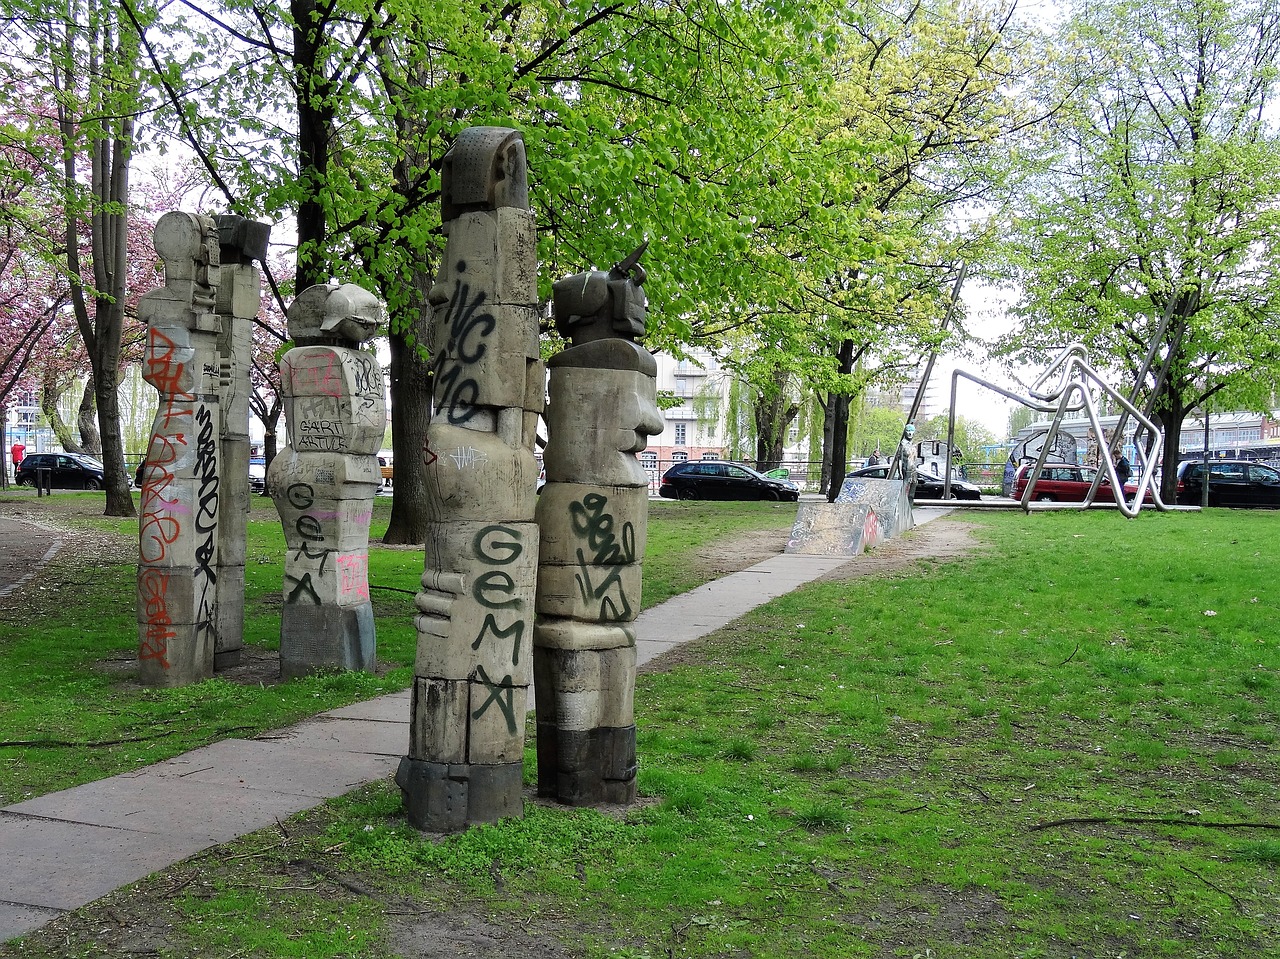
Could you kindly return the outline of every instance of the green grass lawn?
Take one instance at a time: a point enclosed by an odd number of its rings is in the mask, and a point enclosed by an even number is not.
[[[363,957],[432,954],[400,948],[458,919],[504,932],[512,954],[656,959],[660,957],[1213,957],[1273,957],[1280,941],[1280,702],[1280,643],[1277,639],[1280,515],[1228,511],[1142,515],[1130,522],[1114,511],[965,514],[985,548],[957,562],[919,562],[892,575],[813,584],[768,604],[688,649],[674,668],[641,676],[636,693],[642,802],[617,816],[527,802],[525,818],[446,837],[422,836],[405,825],[392,784],[377,783],[284,824],[183,864],[87,910],[75,936],[32,936],[14,956],[118,955],[111,917],[137,917],[169,927],[152,945],[156,955]]]
[[[216,679],[184,689],[144,689],[131,682],[137,646],[135,599],[137,521],[101,517],[101,494],[62,494],[40,501],[50,520],[97,531],[108,544],[97,556],[64,549],[32,584],[0,605],[0,805],[137,768],[229,736],[247,737],[347,703],[409,686],[416,647],[412,599],[423,569],[422,549],[381,547],[392,501],[384,496],[376,500],[369,568],[382,675],[348,672],[265,686]],[[643,604],[648,606],[706,581],[697,551],[753,529],[791,527],[795,510],[762,503],[657,503],[652,504]],[[270,500],[255,496],[247,536],[245,641],[247,657],[279,647],[284,545],[280,524]],[[32,500],[0,497],[0,509]]]

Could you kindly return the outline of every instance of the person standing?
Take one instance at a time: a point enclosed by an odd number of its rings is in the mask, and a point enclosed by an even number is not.
[[[1132,468],[1130,462],[1122,452],[1116,464],[1116,469],[1117,477],[1122,488],[1128,483],[1132,473]]]

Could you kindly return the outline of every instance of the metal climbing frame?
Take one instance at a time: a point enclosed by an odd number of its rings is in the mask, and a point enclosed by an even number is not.
[[[948,430],[948,454],[943,493],[945,499],[950,495],[951,451],[954,446],[954,427],[958,381],[962,377],[1040,412],[1055,414],[1019,503],[1024,511],[1086,509],[1094,505],[1104,472],[1110,483],[1116,506],[1130,519],[1140,511],[1146,491],[1150,490],[1154,504],[1160,511],[1193,510],[1199,507],[1183,507],[1164,503],[1153,480],[1158,460],[1150,451],[1161,449],[1163,433],[1147,412],[1139,410],[1132,401],[1109,386],[1087,362],[1087,352],[1083,344],[1075,343],[1063,349],[1023,396],[959,369],[953,372]],[[1099,441],[1100,468],[1082,503],[1031,503],[1035,487],[1066,413],[1081,411],[1085,413]],[[1093,394],[1095,390],[1116,402],[1122,411],[1115,434],[1122,435],[1127,418],[1131,416],[1138,422],[1138,431],[1145,431],[1149,436],[1133,502],[1129,504],[1116,470],[1116,442],[1102,442],[1104,435]],[[1155,351],[1151,351],[1136,382],[1141,383],[1149,370]]]

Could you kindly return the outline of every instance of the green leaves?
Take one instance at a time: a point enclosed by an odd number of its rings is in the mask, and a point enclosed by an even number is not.
[[[1280,259],[1277,255],[1280,147],[1275,120],[1262,107],[1276,91],[1275,61],[1280,45],[1280,25],[1269,2],[1224,4],[1207,0],[1134,0],[1093,6],[1065,27],[1045,71],[1043,109],[1052,116],[1038,138],[1046,162],[1023,173],[1022,219],[1008,244],[1011,272],[1026,290],[1019,308],[1028,328],[1015,342],[1024,346],[1081,339],[1094,350],[1093,363],[1114,368],[1122,381],[1133,379],[1161,318],[1168,313],[1176,322],[1157,347],[1175,373],[1158,402],[1175,431],[1184,411],[1223,390],[1264,403],[1280,377],[1280,338],[1272,325],[1261,321],[1280,305]]]

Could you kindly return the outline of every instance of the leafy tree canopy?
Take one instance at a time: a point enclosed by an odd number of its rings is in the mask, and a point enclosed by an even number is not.
[[[1093,364],[1112,367],[1119,382],[1133,383],[1154,340],[1156,365],[1170,370],[1163,384],[1149,374],[1142,384],[1166,430],[1165,479],[1171,484],[1181,421],[1186,412],[1219,392],[1256,405],[1268,401],[1280,371],[1280,330],[1271,319],[1280,303],[1280,146],[1274,107],[1280,39],[1280,12],[1273,0],[1111,0],[1086,6],[1057,36],[1043,90],[1059,107],[1041,133],[1042,162],[1028,163],[1019,218],[1011,231],[1008,276],[1025,290],[1017,310],[1025,326],[1003,345],[1038,357],[1076,339],[1091,347]]]

